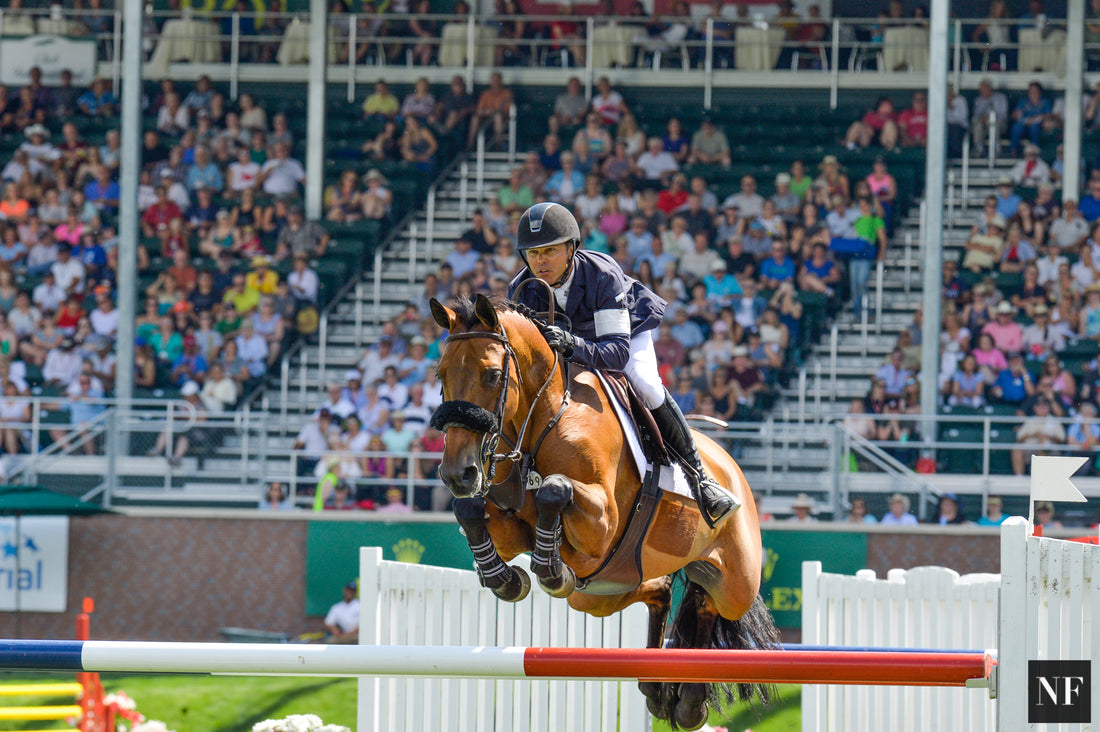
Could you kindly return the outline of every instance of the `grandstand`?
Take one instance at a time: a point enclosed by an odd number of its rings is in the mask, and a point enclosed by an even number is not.
[[[96,241],[72,240],[91,274],[77,301],[87,314],[97,311],[97,286],[137,302],[139,342],[132,410],[117,409],[110,390],[72,391],[77,371],[58,379],[40,356],[63,346],[39,338],[38,326],[17,334],[19,359],[3,366],[20,386],[4,414],[5,475],[124,505],[257,505],[268,481],[283,482],[297,505],[307,508],[326,472],[354,484],[365,502],[397,485],[420,511],[446,507],[430,475],[429,446],[381,418],[363,381],[350,394],[369,440],[309,431],[320,407],[338,407],[327,386],[347,387],[349,371],[370,372],[380,341],[393,335],[404,352],[422,335],[430,357],[439,344],[439,330],[402,317],[484,209],[494,238],[508,238],[509,215],[490,206],[531,152],[548,175],[557,163],[548,123],[570,76],[578,78],[584,102],[610,99],[598,82],[605,76],[645,138],[657,136],[665,150],[678,154],[707,119],[728,139],[730,165],[676,163],[685,180],[703,179],[719,218],[727,198],[745,203],[742,180],[750,175],[765,200],[799,162],[812,182],[834,161],[847,181],[805,191],[821,222],[836,209],[833,193],[855,207],[856,189],[882,159],[896,186],[880,199],[890,241],[871,273],[865,300],[848,301],[848,254],[830,246],[829,259],[846,272],[834,289],[818,291],[793,278],[796,306],[777,298],[778,326],[748,304],[748,319],[729,301],[732,346],[784,332],[777,364],[752,356],[767,378],[763,392],[739,406],[714,380],[728,369],[733,352],[667,366],[670,388],[683,378],[691,390],[677,395],[732,422],[716,436],[729,444],[769,512],[785,515],[795,494],[807,492],[839,518],[852,494],[868,495],[872,513],[884,513],[888,494],[907,493],[923,519],[943,491],[967,494],[977,507],[991,493],[1025,496],[1027,478],[1012,476],[1011,452],[1031,404],[996,402],[990,387],[981,403],[958,404],[945,392],[935,434],[920,430],[921,410],[911,390],[872,406],[869,383],[900,342],[908,365],[917,357],[926,247],[939,241],[924,224],[926,157],[917,122],[895,147],[844,145],[850,127],[884,96],[906,111],[915,91],[928,88],[928,24],[918,17],[848,18],[841,3],[823,18],[774,18],[772,6],[643,18],[472,14],[460,3],[423,16],[358,7],[328,17],[324,130],[309,129],[309,35],[304,4],[274,14],[160,10],[146,20],[142,131],[159,131],[160,141],[145,151],[142,211],[156,205],[155,186],[166,182],[169,200],[178,185],[191,207],[177,204],[188,232],[178,237],[154,221],[139,241],[137,283],[116,282],[109,262],[119,221],[109,203],[78,213]],[[1056,168],[1059,144],[1078,134],[1087,176],[1097,166],[1099,116],[1087,83],[1082,130],[1064,130],[1053,106],[1066,87],[1066,18],[1011,20],[1012,48],[996,48],[972,34],[983,11],[964,5],[952,23],[949,77],[973,111],[985,78],[1008,103],[987,137],[956,132],[946,167],[943,258],[958,262],[967,292],[987,281],[996,300],[1015,303],[1014,318],[1030,326],[1036,302],[1024,303],[1023,268],[965,264],[983,204],[1024,155],[1013,147],[1012,112],[1038,79],[1049,107],[1033,138],[1042,160]],[[113,104],[101,94],[63,106],[20,107],[19,80],[0,120],[0,160],[15,197],[43,212],[51,188],[69,198],[55,171],[96,184],[95,154],[112,159],[110,136],[128,120],[96,112]],[[22,35],[55,34],[96,41],[79,99],[95,76],[116,93],[127,77],[121,66],[120,9],[81,17],[34,7],[0,15],[5,44]],[[512,95],[495,128],[492,113],[452,125],[429,102],[421,134],[414,88],[421,77],[444,110],[465,109],[449,87],[457,76],[477,100],[498,70]],[[242,341],[239,322],[219,306],[236,273],[246,279],[244,290],[223,301],[257,307],[260,290],[285,317],[278,333]],[[1080,387],[1096,372],[1097,334],[1074,328],[1056,353]],[[279,173],[256,178],[283,139],[294,162],[321,161],[325,179],[280,189]],[[845,237],[806,220],[800,206],[783,225],[806,236],[787,251],[800,268],[816,236],[826,244]],[[113,337],[77,317],[66,332],[93,371],[105,362],[96,337]],[[33,295],[49,270],[0,249],[16,290]],[[161,282],[189,277],[186,266],[214,275],[218,296],[209,304]],[[288,293],[299,250],[318,281],[315,301]],[[620,233],[600,205],[587,244],[614,252]],[[1096,396],[1076,390],[1063,399],[1064,425],[1092,434],[1077,408]],[[554,127],[563,150],[587,148],[581,117]],[[234,399],[218,402],[206,371],[216,360],[229,375]],[[635,176],[633,202],[672,189],[672,182]],[[199,315],[213,304],[212,329],[243,352],[227,355],[209,340]],[[194,158],[207,146],[222,182],[204,199],[197,189],[214,173]],[[717,306],[689,317],[707,341],[722,316]],[[758,244],[750,211],[730,225],[748,249]],[[23,176],[18,152],[42,156],[52,173]],[[492,291],[492,280],[474,272],[450,290]],[[621,197],[618,181],[598,166],[600,198]],[[704,224],[710,248],[732,263],[714,221]],[[184,340],[197,335],[208,364],[197,372]],[[614,140],[623,127],[607,103],[599,126]],[[6,226],[31,249],[29,223],[12,214]],[[1075,266],[1090,241],[1054,245]],[[1043,194],[1014,176],[1010,189],[1029,201]],[[1087,282],[1078,278],[1069,309],[1083,310]],[[645,221],[659,237],[678,210]],[[60,69],[47,69],[42,98],[50,101]],[[1085,72],[1100,49],[1091,36],[1084,49]],[[354,206],[339,191],[343,176],[354,181]],[[1029,232],[1036,259],[1053,245]],[[682,143],[667,136],[674,117],[687,133]],[[299,204],[315,217],[313,222],[290,223]],[[492,263],[495,250],[484,257],[487,274],[512,275]],[[961,313],[970,301],[966,293],[947,302]],[[97,406],[79,422],[73,404]],[[185,267],[172,258],[181,246],[189,256]],[[692,278],[680,282],[685,310]],[[72,121],[81,145],[64,137]],[[178,117],[172,97],[191,112]],[[588,162],[612,151],[589,150]],[[256,325],[273,322],[257,309]],[[27,134],[41,123],[48,135]]]

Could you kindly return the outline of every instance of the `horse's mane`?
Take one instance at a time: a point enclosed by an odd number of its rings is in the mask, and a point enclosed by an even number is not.
[[[514,313],[528,320],[541,331],[549,324],[537,312],[525,305],[495,295],[490,300],[499,313]],[[450,306],[466,329],[470,329],[480,323],[475,310],[475,301],[465,296],[460,296],[451,302]]]

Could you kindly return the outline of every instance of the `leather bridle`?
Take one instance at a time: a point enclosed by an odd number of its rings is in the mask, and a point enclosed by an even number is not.
[[[513,363],[517,389],[522,390],[522,379],[518,359],[503,327],[498,331],[472,331],[450,335],[447,341],[486,339],[502,344],[505,353],[500,386],[493,413],[473,403],[457,400],[450,400],[441,404],[432,420],[434,426],[445,433],[450,426],[458,426],[482,435],[479,456],[482,469],[482,482],[474,496],[484,496],[493,485],[497,463],[522,459],[526,465],[531,462],[546,436],[562,415],[569,400],[568,380],[562,404],[555,416],[543,431],[529,455],[525,456],[521,451],[524,438],[538,402],[549,386],[558,367],[560,355],[555,351],[553,365],[531,402],[514,443],[503,433],[503,420]],[[501,454],[496,451],[502,436],[513,448]]]

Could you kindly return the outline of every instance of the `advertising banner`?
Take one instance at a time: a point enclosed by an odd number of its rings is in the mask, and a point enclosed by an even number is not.
[[[358,576],[359,547],[378,546],[383,548],[383,558],[387,560],[473,570],[473,559],[466,541],[455,522],[338,522],[318,521],[310,523],[307,534],[306,576],[306,615],[323,615],[333,603],[340,599],[341,587]]]
[[[63,612],[67,610],[67,581],[69,522],[67,517],[28,517],[17,518],[0,517],[0,611],[15,611]]]
[[[28,83],[30,68],[37,66],[42,70],[42,83],[46,86],[59,86],[61,71],[68,68],[72,73],[74,87],[88,87],[95,78],[96,66],[96,43],[91,40],[78,40],[54,35],[35,35],[33,36],[0,38],[0,83],[12,86],[23,86]]]
[[[809,560],[822,562],[824,572],[852,575],[866,567],[867,535],[863,533],[846,533],[775,530],[764,529],[761,533],[765,552],[761,592],[778,628],[801,628],[801,605],[802,563]]]

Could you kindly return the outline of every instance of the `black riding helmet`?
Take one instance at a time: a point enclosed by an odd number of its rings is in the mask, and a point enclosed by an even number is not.
[[[554,202],[545,202],[536,204],[525,211],[519,220],[517,238],[517,251],[527,264],[526,251],[533,248],[552,246],[557,244],[568,243],[572,248],[570,256],[575,252],[580,243],[581,233],[576,219],[566,207]],[[571,269],[571,264],[562,279],[566,279]]]

